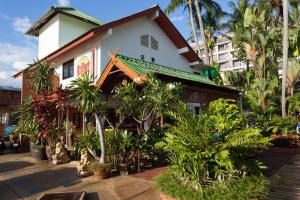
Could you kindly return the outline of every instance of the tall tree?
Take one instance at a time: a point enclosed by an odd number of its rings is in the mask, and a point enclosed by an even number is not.
[[[202,40],[202,44],[204,48],[205,59],[205,63],[208,64],[210,64],[210,60],[209,53],[208,49],[207,42],[205,34],[205,31],[202,18],[201,13],[200,6],[199,4],[203,1],[195,0],[194,1],[194,5],[195,7],[198,20],[199,26],[200,31]],[[211,0],[207,0],[209,1]]]
[[[283,42],[282,40],[283,46],[283,55],[282,74],[282,96],[281,103],[282,117],[285,117],[286,115],[286,78],[287,74],[288,56],[288,49],[289,45],[288,36],[288,8],[289,5],[288,0],[283,0]]]
[[[193,4],[192,0],[171,0],[170,4],[169,4],[165,10],[165,13],[168,15],[173,12],[174,12],[180,7],[188,8],[190,22],[193,36],[193,38],[196,44],[196,48],[197,48],[199,55],[200,53],[200,48],[198,40],[198,36],[197,36],[195,24],[192,10]]]

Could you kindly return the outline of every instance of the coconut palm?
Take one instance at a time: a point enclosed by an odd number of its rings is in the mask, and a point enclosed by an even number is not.
[[[104,136],[102,123],[103,124],[100,119],[99,114],[103,114],[105,109],[105,105],[101,100],[98,92],[93,82],[93,80],[89,75],[88,73],[84,73],[83,75],[72,81],[71,82],[70,86],[68,88],[70,94],[70,98],[74,100],[75,105],[82,113],[83,111],[84,118],[83,127],[83,131],[85,131],[86,123],[86,114],[89,113],[94,114],[96,122],[96,128],[99,134],[101,152],[100,163],[105,163],[105,157]],[[90,151],[94,156],[95,157],[96,157],[94,153]]]
[[[288,49],[289,45],[288,36],[288,8],[288,0],[283,0],[283,42],[282,40],[283,46],[283,56],[282,75],[282,97],[281,102],[282,116],[285,117],[286,115],[286,78],[287,74],[288,56]]]
[[[210,63],[209,53],[206,39],[205,32],[205,31],[201,14],[201,8],[200,10],[201,3],[204,3],[205,1],[194,0],[194,4],[196,11],[199,27],[202,39],[202,44],[204,48],[205,59],[205,63],[208,64]],[[211,2],[210,0],[206,0],[206,2]]]
[[[198,36],[197,36],[195,24],[192,11],[193,4],[192,0],[171,0],[170,4],[169,4],[165,10],[165,13],[168,15],[173,12],[174,12],[180,7],[188,8],[190,23],[192,31],[194,42],[195,40],[197,51],[198,49],[199,55],[200,53],[200,47],[198,41]]]

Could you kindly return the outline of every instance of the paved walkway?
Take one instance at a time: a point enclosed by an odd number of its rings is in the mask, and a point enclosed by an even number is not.
[[[282,167],[274,174],[270,177],[270,190],[268,199],[271,200],[300,200],[300,154],[297,154],[287,163]]]
[[[76,162],[72,162],[67,164],[57,166],[50,164],[46,161],[37,162],[28,153],[12,154],[0,155],[0,200],[35,199],[44,193],[55,192],[80,191],[86,191],[88,194],[88,200],[145,200],[160,200],[158,192],[153,187],[153,182],[149,179],[147,174],[136,176],[118,176],[103,180],[96,180],[93,176],[85,178],[79,178],[76,174]]]

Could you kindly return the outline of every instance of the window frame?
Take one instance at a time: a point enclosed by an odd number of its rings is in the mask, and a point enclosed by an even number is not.
[[[62,80],[66,80],[66,79],[74,77],[75,66],[74,59],[72,59],[68,61],[64,63],[63,62],[62,69]],[[65,77],[65,68],[67,70],[67,74]],[[71,72],[71,68],[72,70],[74,72]],[[71,64],[72,62],[72,66]]]

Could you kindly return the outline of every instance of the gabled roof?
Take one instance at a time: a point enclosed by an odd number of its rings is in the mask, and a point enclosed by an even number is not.
[[[51,7],[49,11],[36,22],[26,33],[26,34],[34,36],[38,36],[39,32],[39,31],[48,21],[52,19],[55,15],[60,14],[66,15],[80,20],[83,21],[87,22],[96,26],[98,26],[102,24],[100,21],[84,13],[83,12],[71,7]]]
[[[138,74],[141,75],[145,75],[150,73],[154,73],[163,75],[182,79],[212,85],[216,85],[215,83],[207,78],[202,76],[198,74],[193,73],[181,70],[175,69],[174,68],[161,65],[154,63],[149,62],[134,58],[131,58],[126,56],[120,55],[116,55],[116,58],[122,62],[133,70]]]
[[[190,63],[200,62],[202,61],[199,57],[176,28],[168,18],[163,12],[158,5],[148,9],[120,19],[99,26],[91,30],[76,38],[70,42],[58,49],[42,59],[40,60],[46,60],[50,61],[55,58],[70,50],[74,48],[80,44],[92,38],[97,35],[105,33],[110,29],[114,28],[132,21],[141,17],[149,16],[153,16],[154,20],[160,27],[178,49],[187,48],[188,51],[186,51],[180,55],[184,56]],[[22,71],[21,71],[16,74],[12,77],[16,78],[21,75]],[[23,70],[26,70],[34,65],[30,65],[30,66]],[[157,14],[157,17],[154,16]]]
[[[192,81],[198,83],[214,86],[217,86],[214,82],[200,75],[185,71],[172,68],[154,63],[148,62],[142,60],[121,55],[111,55],[111,59],[98,80],[96,85],[99,90],[106,79],[112,72],[113,67],[117,67],[121,71],[131,78],[133,80],[137,82],[142,81],[146,78],[147,74],[151,73],[155,74],[183,80]]]

